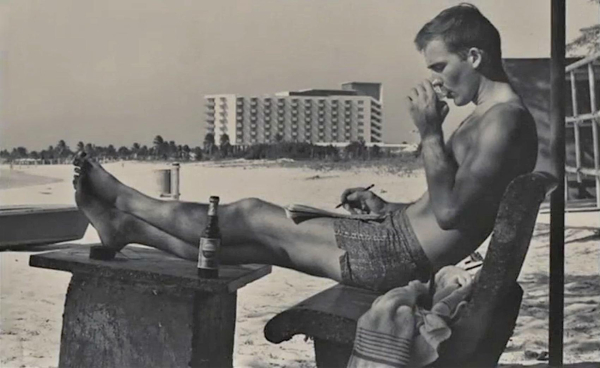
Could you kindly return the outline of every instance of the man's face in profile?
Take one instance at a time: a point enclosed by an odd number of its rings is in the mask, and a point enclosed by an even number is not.
[[[461,55],[449,51],[444,41],[440,39],[434,39],[427,44],[423,52],[427,67],[432,71],[431,80],[434,86],[441,86],[446,92],[446,97],[453,100],[457,106],[462,106],[472,102],[477,92],[479,74],[475,70],[472,63],[473,58],[469,56],[465,59]]]

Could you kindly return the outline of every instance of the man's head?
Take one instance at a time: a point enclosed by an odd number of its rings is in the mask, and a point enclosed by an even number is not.
[[[472,101],[476,97],[478,82],[482,76],[495,81],[506,81],[506,76],[503,70],[501,52],[501,42],[499,32],[491,23],[476,7],[470,4],[463,3],[445,10],[421,28],[414,41],[418,50],[424,54],[428,68],[433,72],[432,78],[442,82],[457,105],[464,105]]]

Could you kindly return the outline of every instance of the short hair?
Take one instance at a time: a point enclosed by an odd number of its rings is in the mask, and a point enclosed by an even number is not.
[[[416,36],[414,41],[418,51],[422,52],[431,41],[435,39],[439,39],[443,41],[449,51],[460,55],[461,57],[466,58],[467,52],[471,47],[476,47],[484,51],[488,58],[489,63],[488,67],[495,68],[502,66],[501,43],[500,34],[496,28],[474,5],[467,3],[462,3],[444,10],[438,15],[422,27]]]

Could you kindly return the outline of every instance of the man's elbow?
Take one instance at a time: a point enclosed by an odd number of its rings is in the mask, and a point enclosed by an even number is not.
[[[457,211],[447,210],[446,211],[442,211],[436,216],[436,220],[439,226],[443,230],[453,230],[458,228],[459,222],[459,217]]]

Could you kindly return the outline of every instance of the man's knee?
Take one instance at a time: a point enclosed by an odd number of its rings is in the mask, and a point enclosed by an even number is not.
[[[265,201],[258,198],[246,198],[233,203],[232,203],[231,207],[237,219],[247,225],[252,225],[264,218],[266,213],[272,205]]]
[[[263,208],[268,204],[264,201],[258,198],[252,198],[246,198],[238,201],[234,203],[236,210],[241,214],[250,214],[255,213]]]

